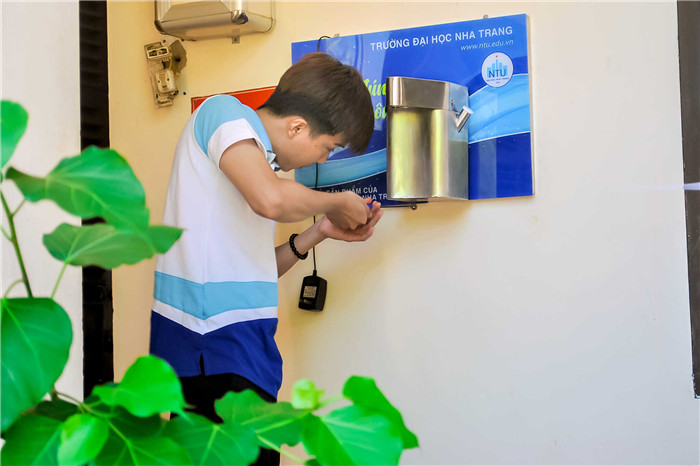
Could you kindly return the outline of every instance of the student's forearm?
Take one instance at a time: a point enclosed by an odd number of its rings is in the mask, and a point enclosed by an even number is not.
[[[294,241],[295,247],[299,253],[303,255],[311,250],[315,246],[327,238],[321,233],[318,227],[318,222],[300,234],[295,237]],[[277,261],[278,277],[283,275],[299,260],[293,252],[288,241],[283,244],[276,247],[276,257]]]
[[[331,222],[340,228],[353,229],[367,222],[369,215],[369,209],[362,198],[353,192],[329,193],[315,191],[291,180],[278,178],[260,153],[259,149],[252,140],[244,140],[231,145],[223,154],[219,163],[220,168],[243,196],[253,211],[259,215],[280,222],[296,222],[318,214],[325,214]]]
[[[295,237],[294,241],[295,247],[301,256],[306,253],[321,242],[328,238],[338,240],[349,242],[365,241],[373,235],[374,227],[381,218],[383,214],[380,202],[373,201],[369,220],[367,223],[353,230],[343,230],[334,225],[327,217],[323,217],[306,230]],[[292,250],[288,241],[276,248],[276,254],[278,270],[278,276],[282,276],[299,260]]]
[[[341,209],[344,201],[340,193],[327,193],[313,190],[291,180],[280,179],[275,193],[271,193],[271,198],[266,208],[261,214],[266,217],[284,223],[297,222],[316,215],[321,215],[333,210]]]

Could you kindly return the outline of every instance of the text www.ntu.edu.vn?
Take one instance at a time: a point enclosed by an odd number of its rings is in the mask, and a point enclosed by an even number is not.
[[[481,49],[496,47],[501,47],[506,46],[513,45],[514,40],[499,40],[497,41],[489,42],[485,42],[477,44],[466,44],[461,46],[461,50],[464,51],[474,50]]]

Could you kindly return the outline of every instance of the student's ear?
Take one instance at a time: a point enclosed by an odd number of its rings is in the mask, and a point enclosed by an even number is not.
[[[295,116],[290,118],[288,122],[288,135],[290,139],[297,135],[301,134],[308,129],[308,122],[302,117]]]

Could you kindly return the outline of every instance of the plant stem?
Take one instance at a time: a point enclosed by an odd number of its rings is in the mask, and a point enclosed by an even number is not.
[[[17,215],[18,212],[22,207],[25,204],[26,200],[27,199],[23,199],[19,205],[12,214],[13,217]]]
[[[0,191],[0,196],[4,210],[8,218],[11,236],[10,240],[13,244],[20,268],[24,284],[27,291],[28,297],[32,298],[33,296],[24,263],[20,250],[16,233],[13,215],[8,206],[4,195]]]
[[[301,418],[293,418],[289,419],[286,419],[277,423],[270,425],[267,426],[256,430],[256,434],[259,434],[264,433],[270,430],[278,429],[285,426],[297,421]]]
[[[80,405],[84,404],[84,403],[69,395],[61,392],[55,391],[56,395],[58,396],[66,399]]]
[[[24,204],[26,201],[26,199],[23,199],[20,204],[10,216],[15,217],[18,212]],[[8,234],[4,228],[2,228],[2,232],[5,237],[10,241],[12,241],[10,234]]]
[[[24,283],[22,279],[18,279],[11,284],[6,291],[3,296],[3,298],[7,298],[9,294],[13,287],[20,283]]]
[[[344,395],[337,395],[335,396],[326,398],[326,399],[320,402],[318,408],[316,409],[320,409],[331,404],[335,403],[344,399]]]
[[[266,445],[266,447],[274,450],[288,457],[294,461],[300,464],[304,464],[305,461],[286,451],[281,449],[271,442],[261,437],[258,437],[259,440]]]
[[[79,400],[67,394],[60,392],[55,391],[57,397],[70,401],[78,405],[78,407],[82,412],[86,412],[94,416],[104,420],[112,425],[109,420],[112,416],[109,414],[105,413],[92,409],[92,406],[99,404],[99,402],[92,405]]]
[[[60,282],[61,282],[63,275],[68,265],[65,261],[56,282],[53,289],[52,293],[50,297],[52,300],[54,297],[56,292]]]

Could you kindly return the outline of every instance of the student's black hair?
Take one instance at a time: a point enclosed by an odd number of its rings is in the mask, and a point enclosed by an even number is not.
[[[367,149],[374,127],[374,117],[370,94],[359,72],[351,66],[345,65],[330,55],[318,51],[306,55],[283,74],[274,92],[261,107],[278,116],[288,116],[295,115],[304,118],[309,124],[313,135],[335,135],[342,132],[345,143],[353,153],[362,153]]]

